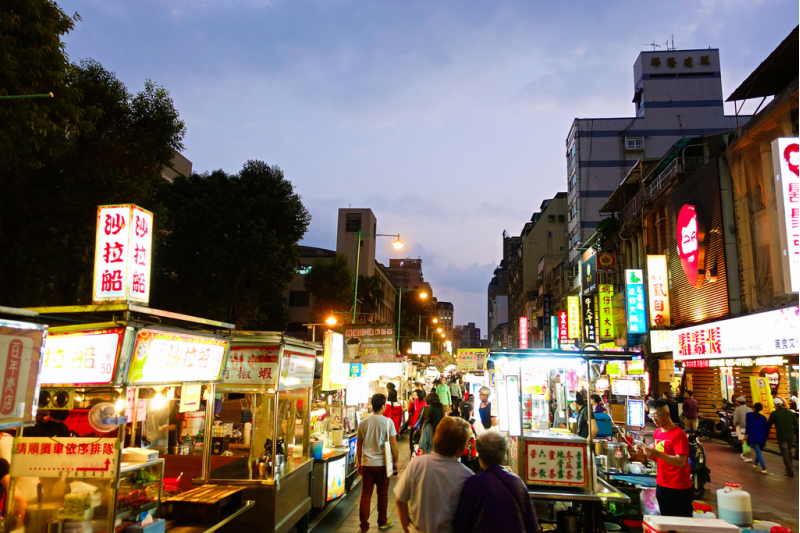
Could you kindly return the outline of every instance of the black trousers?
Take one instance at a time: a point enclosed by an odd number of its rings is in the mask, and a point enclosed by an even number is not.
[[[656,497],[659,504],[660,514],[664,516],[687,517],[691,518],[693,514],[693,501],[691,496],[690,489],[678,489],[663,487],[658,485],[656,491]]]

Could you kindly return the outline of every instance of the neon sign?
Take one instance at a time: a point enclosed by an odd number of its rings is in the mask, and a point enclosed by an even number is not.
[[[678,252],[683,270],[690,285],[694,287],[701,287],[703,283],[705,274],[705,228],[702,218],[693,205],[684,205],[679,212],[677,219],[677,228]]]

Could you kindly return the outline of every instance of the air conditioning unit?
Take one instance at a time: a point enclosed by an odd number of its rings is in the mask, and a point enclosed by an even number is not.
[[[644,150],[644,137],[638,136],[640,137],[625,137],[625,150],[639,151]]]

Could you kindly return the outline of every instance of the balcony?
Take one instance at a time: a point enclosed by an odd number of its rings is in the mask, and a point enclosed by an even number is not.
[[[692,174],[696,172],[706,163],[705,158],[701,157],[677,157],[654,179],[651,180],[646,187],[646,199],[648,201],[655,197],[673,178],[679,174]]]
[[[620,215],[620,220],[624,223],[636,217],[641,211],[643,203],[642,194],[640,189],[623,208]]]

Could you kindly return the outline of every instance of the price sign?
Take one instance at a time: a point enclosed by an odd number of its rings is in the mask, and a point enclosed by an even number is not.
[[[110,384],[113,380],[120,347],[124,336],[125,328],[111,328],[77,332],[51,333],[46,340],[43,365],[40,380],[43,385],[66,384],[73,386],[80,384]]]
[[[128,375],[128,383],[164,383],[214,381],[219,380],[227,349],[230,341],[217,338],[181,334],[159,330],[146,329],[139,332],[136,337],[133,356]]]

